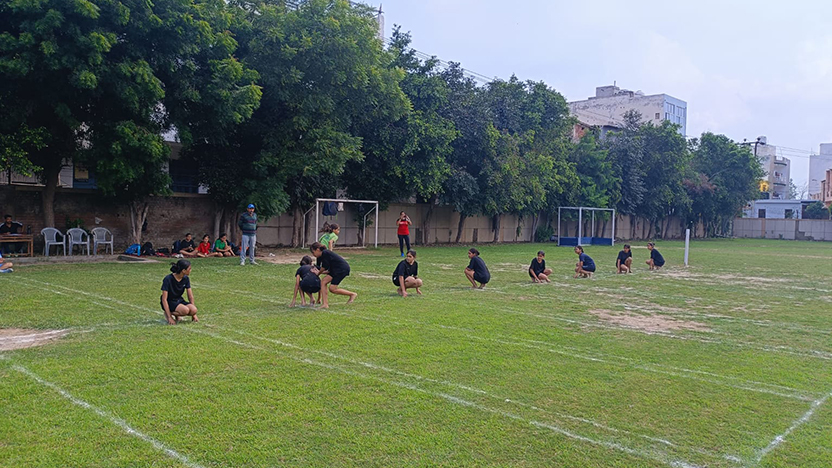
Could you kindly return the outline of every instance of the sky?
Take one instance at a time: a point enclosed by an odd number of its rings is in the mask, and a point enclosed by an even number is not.
[[[615,83],[622,88],[652,94],[668,94],[688,103],[687,135],[696,137],[707,131],[727,136],[736,141],[753,140],[762,135],[791,161],[791,177],[799,187],[807,182],[809,153],[818,153],[820,143],[832,143],[832,2],[825,0],[721,0],[700,0],[685,2],[636,0],[624,1],[600,0],[570,1],[550,0],[386,0],[381,3],[385,21],[385,37],[390,38],[394,24],[411,33],[413,48],[446,61],[460,62],[463,68],[490,77],[507,79],[513,74],[523,80],[543,81],[571,101],[582,100],[594,95],[596,87]]]

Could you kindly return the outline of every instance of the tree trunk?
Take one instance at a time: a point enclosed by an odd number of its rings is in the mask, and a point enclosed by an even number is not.
[[[44,169],[44,181],[45,187],[42,193],[42,204],[44,220],[45,227],[58,227],[55,225],[54,204],[55,195],[59,179],[59,175],[62,166],[60,162],[56,165],[46,165]]]
[[[304,216],[303,211],[300,205],[295,205],[292,209],[293,217],[292,232],[291,247],[299,247],[303,241],[303,237],[306,233],[303,233],[303,226]]]
[[[494,235],[493,240],[494,243],[498,243],[500,235],[501,229],[501,224],[502,214],[497,214],[492,218]]]
[[[539,223],[541,216],[540,212],[536,213],[538,214],[532,214],[531,237],[530,241],[532,242],[536,241],[536,234]]]
[[[434,242],[430,238],[430,227],[438,195],[433,195],[428,201],[428,209],[425,216],[423,223],[422,234],[422,241],[423,245],[430,245]]]
[[[232,229],[233,223],[233,213],[230,208],[225,208],[223,211],[222,233],[224,233],[228,236],[229,240],[233,237]]]
[[[220,235],[220,231],[224,209],[218,206],[215,212],[214,216],[213,235],[213,239],[218,239]]]
[[[649,240],[653,238],[654,229],[655,225],[655,221],[653,220],[646,220],[646,224],[650,227],[648,227],[647,236],[646,238]]]
[[[129,205],[130,210],[131,230],[132,244],[142,244],[142,225],[146,219],[149,207],[149,203],[146,201],[141,201],[139,202],[131,202]]]
[[[460,213],[459,215],[459,219],[457,235],[455,241],[456,244],[460,243],[464,229],[465,222],[467,218],[467,215]]]

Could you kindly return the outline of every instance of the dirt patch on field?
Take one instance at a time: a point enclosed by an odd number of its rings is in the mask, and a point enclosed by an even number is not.
[[[0,329],[0,351],[7,351],[45,345],[45,344],[56,341],[68,333],[68,330],[46,330],[18,329],[10,328],[8,329]]]
[[[659,315],[643,315],[627,311],[619,312],[608,310],[597,309],[588,311],[604,321],[628,328],[632,328],[652,332],[663,332],[683,330],[694,331],[711,331],[705,324],[696,322],[681,320]]]
[[[258,248],[256,252],[256,260],[275,264],[298,264],[304,255],[311,255],[308,249],[296,250],[265,248]],[[370,254],[371,252],[362,248],[338,248],[334,251],[344,258],[348,259],[353,256]]]

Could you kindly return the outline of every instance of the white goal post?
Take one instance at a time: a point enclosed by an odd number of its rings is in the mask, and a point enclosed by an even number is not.
[[[564,245],[569,246],[577,246],[597,244],[602,245],[615,245],[615,209],[605,208],[581,207],[558,207],[558,246]],[[562,210],[574,210],[578,211],[578,233],[577,237],[562,236],[561,228]],[[612,224],[611,227],[611,234],[609,238],[600,236],[596,236],[596,212],[610,212]],[[591,227],[590,236],[584,236],[583,228],[584,216],[584,211],[591,212]]]
[[[378,247],[378,233],[379,211],[379,202],[376,200],[363,200],[341,199],[316,198],[315,202],[315,235],[317,235],[320,226],[321,202],[351,203],[360,204],[371,204],[375,206],[364,215],[363,226],[364,236],[363,241],[366,246],[366,222],[367,218],[374,210],[375,212],[374,247]],[[302,238],[302,247],[305,247],[305,241],[307,235],[305,225],[306,216],[304,214],[304,230]]]

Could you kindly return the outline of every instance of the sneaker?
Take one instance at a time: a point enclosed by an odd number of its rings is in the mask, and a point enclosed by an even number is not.
[[[258,265],[258,263],[256,261],[252,260],[250,260],[250,264],[253,265]]]
[[[12,273],[13,271],[13,269],[11,268],[7,269],[0,269],[0,273]]]
[[[240,261],[240,266],[244,266],[245,265],[245,261],[243,260]]]
[[[401,253],[401,257],[405,257],[405,254],[403,253]]]

